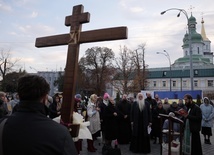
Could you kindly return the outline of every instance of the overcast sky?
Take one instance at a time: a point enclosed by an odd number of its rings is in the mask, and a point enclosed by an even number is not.
[[[24,69],[28,72],[45,71],[56,71],[63,70],[65,66],[67,51],[67,46],[63,46],[40,48],[35,48],[35,42],[36,38],[41,37],[69,33],[69,27],[64,26],[65,17],[71,15],[73,6],[81,4],[84,6],[84,12],[90,12],[90,22],[82,25],[82,31],[122,26],[128,26],[128,39],[124,40],[113,41],[81,44],[79,58],[82,57],[87,49],[96,46],[111,48],[117,55],[120,47],[126,45],[129,49],[133,50],[137,49],[139,44],[146,43],[145,58],[146,63],[150,68],[161,67],[168,67],[169,65],[167,58],[163,55],[155,54],[164,50],[165,50],[169,53],[172,63],[178,58],[184,56],[181,49],[183,37],[187,30],[187,20],[183,13],[177,18],[178,11],[170,11],[160,16],[160,12],[170,8],[178,8],[185,9],[190,17],[191,13],[192,12],[197,21],[197,32],[201,33],[201,25],[202,13],[205,23],[205,28],[207,36],[213,43],[214,39],[214,0],[126,0],[0,0],[0,49],[4,51],[10,51],[12,58],[19,59],[18,67]],[[212,44],[211,49],[214,49],[214,44]]]

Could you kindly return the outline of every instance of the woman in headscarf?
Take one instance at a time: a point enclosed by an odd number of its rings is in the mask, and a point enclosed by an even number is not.
[[[204,136],[204,143],[207,144],[211,144],[210,140],[210,136],[212,136],[212,129],[211,129],[213,126],[214,111],[214,107],[210,104],[210,100],[206,97],[204,97],[203,100],[203,104],[200,105],[200,106],[202,113],[202,130],[201,132]]]

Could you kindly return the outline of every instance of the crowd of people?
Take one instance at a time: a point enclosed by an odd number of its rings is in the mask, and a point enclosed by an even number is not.
[[[160,99],[157,93],[152,99],[152,95],[148,92],[145,99],[143,93],[139,92],[135,98],[128,98],[128,94],[123,94],[121,98],[118,102],[107,93],[100,96],[93,94],[88,97],[77,94],[74,97],[75,102],[74,109],[75,120],[80,124],[79,136],[71,138],[66,128],[50,119],[57,120],[61,115],[61,108],[63,95],[58,93],[53,96],[48,96],[49,87],[43,78],[33,75],[29,75],[19,80],[18,93],[14,93],[11,101],[4,92],[0,92],[0,118],[9,117],[4,129],[3,146],[5,154],[8,155],[18,152],[22,154],[36,154],[42,152],[56,154],[63,150],[68,154],[72,152],[74,154],[80,154],[82,147],[82,142],[85,138],[87,142],[87,150],[90,152],[96,152],[97,150],[94,145],[94,141],[99,137],[102,137],[103,147],[112,148],[115,142],[121,145],[125,144],[129,144],[129,150],[134,153],[151,153],[151,148],[150,141],[152,138],[154,144],[160,144],[162,128],[167,128],[168,124],[167,119],[161,127],[160,114],[163,114],[178,118],[184,122],[184,128],[179,128],[175,123],[174,130],[178,131],[182,130],[184,134],[183,139],[183,152],[187,154],[202,154],[200,132],[204,135],[204,144],[211,144],[210,138],[212,135],[212,131],[214,115],[214,107],[211,101],[206,97],[203,98],[201,105],[195,104],[191,95],[186,94],[183,99],[179,99],[178,102],[173,101],[170,105],[168,98]],[[29,149],[20,150],[21,145],[29,142]],[[16,145],[13,151],[7,149],[6,145]],[[18,133],[18,139],[13,141],[11,136],[16,137]],[[58,136],[59,131],[63,135]],[[48,138],[54,141],[47,141]],[[29,133],[33,129],[34,133]],[[186,112],[180,112],[181,109]],[[168,142],[166,138],[164,142]]]
[[[85,120],[90,122],[88,128],[92,136],[92,139],[87,139],[88,149],[89,152],[96,152],[97,149],[95,148],[93,143],[98,137],[102,137],[102,141],[105,146],[111,147],[115,144],[111,142],[115,140],[120,144],[129,144],[130,151],[134,153],[150,153],[151,151],[150,140],[153,139],[153,144],[160,143],[162,129],[167,128],[169,123],[165,119],[163,126],[161,126],[159,114],[163,114],[178,118],[184,121],[186,127],[182,128],[176,123],[173,124],[173,130],[178,132],[183,129],[184,134],[184,138],[190,138],[185,134],[188,132],[192,133],[191,140],[193,146],[189,146],[190,149],[183,150],[188,154],[195,154],[189,152],[197,150],[197,153],[202,154],[200,138],[200,129],[202,128],[201,132],[204,136],[204,144],[211,144],[210,140],[210,136],[212,136],[212,122],[214,118],[214,111],[212,103],[207,97],[204,98],[201,105],[196,105],[190,95],[184,96],[184,99],[178,99],[178,102],[173,101],[170,105],[168,98],[160,99],[156,93],[154,99],[148,91],[145,99],[142,93],[138,93],[135,99],[129,97],[125,94],[122,95],[121,100],[117,103],[107,92],[102,96],[97,96],[96,94],[92,94],[88,99],[76,93],[75,100],[74,111],[82,115]],[[82,139],[75,143],[79,154],[81,150],[79,145],[82,145]],[[186,111],[188,115],[184,115],[179,113],[180,108]],[[198,150],[196,149],[190,150],[197,145]],[[188,146],[184,141],[184,148]],[[193,109],[197,109],[199,110],[195,113]],[[147,128],[152,128],[150,133]],[[163,142],[168,142],[167,137]],[[179,139],[176,136],[172,139]]]

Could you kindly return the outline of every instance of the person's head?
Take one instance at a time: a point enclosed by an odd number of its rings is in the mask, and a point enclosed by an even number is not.
[[[173,102],[172,105],[173,108],[177,108],[178,104],[177,106],[177,102]]]
[[[203,103],[206,105],[210,104],[210,101],[208,97],[204,97],[203,99]]]
[[[163,106],[162,101],[160,99],[157,103],[158,108],[161,109]]]
[[[56,95],[54,95],[53,99],[54,101],[53,102],[59,103],[61,98],[60,97],[58,94]]]
[[[146,93],[147,98],[151,98],[151,93],[149,92]]]
[[[75,100],[74,104],[74,108],[76,108],[80,106],[80,102],[82,102],[78,99],[76,98],[73,100]]]
[[[142,93],[138,93],[137,96],[137,101],[142,100],[143,100],[143,94]]]
[[[159,99],[159,95],[157,94],[155,94],[155,99],[158,100]]]
[[[90,97],[90,101],[93,103],[96,103],[97,99],[97,95],[96,94],[92,94]]]
[[[193,99],[191,95],[190,94],[186,94],[184,97],[184,99],[186,106],[190,106],[192,103]]]
[[[181,105],[183,104],[183,99],[179,99],[178,104]]]
[[[115,100],[111,97],[109,97],[109,102],[114,105],[115,104]]]
[[[3,102],[4,101],[6,97],[6,93],[2,91],[0,91],[0,98]]]
[[[164,103],[168,103],[168,98],[164,98]]]
[[[75,98],[81,100],[82,98],[83,97],[79,94],[77,94],[76,93]]]
[[[127,94],[123,94],[122,98],[123,100],[127,100]]]
[[[134,97],[129,97],[129,101],[131,102],[134,102]]]
[[[145,100],[143,98],[143,94],[141,92],[137,94],[137,99],[136,99],[139,105],[140,110],[142,110],[144,106],[145,102]]]
[[[42,77],[37,75],[26,74],[28,75],[26,75],[22,77],[18,80],[18,84],[17,91],[19,95],[20,101],[39,101],[43,103],[46,103],[48,96],[49,90],[50,92],[50,87],[46,80]]]
[[[103,97],[104,100],[109,100],[110,95],[107,93],[105,93]]]

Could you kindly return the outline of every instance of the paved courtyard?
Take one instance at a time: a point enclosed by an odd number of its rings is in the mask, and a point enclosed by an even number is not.
[[[83,140],[83,149],[80,153],[80,155],[102,155],[102,148],[103,144],[102,143],[101,138],[98,138],[94,143],[96,148],[99,149],[96,152],[92,153],[87,151],[87,144],[86,140]],[[201,140],[203,152],[204,155],[214,155],[214,136],[211,137],[211,141],[212,145],[206,144],[204,144],[204,139],[202,134],[201,136]],[[153,140],[151,140],[151,153],[146,155],[160,155],[160,144],[153,144]],[[130,150],[129,152],[129,145],[119,145],[119,147],[121,150],[121,154],[124,155],[140,155],[136,153],[132,153]],[[214,129],[212,129],[213,135],[214,133]],[[143,155],[142,153],[141,155]]]

